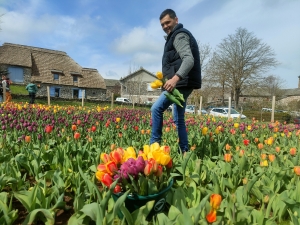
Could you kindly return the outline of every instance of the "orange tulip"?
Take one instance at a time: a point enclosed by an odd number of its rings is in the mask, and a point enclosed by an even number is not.
[[[105,164],[99,164],[97,167],[97,171],[99,171],[107,173],[106,166]]]
[[[114,161],[110,161],[105,164],[106,165],[106,169],[109,174],[112,175],[117,171],[118,171],[118,168],[115,162]]]
[[[265,160],[267,156],[264,152],[262,155],[261,153],[261,159],[264,160]]]
[[[231,160],[231,154],[227,153],[225,154],[224,155],[224,159],[226,162],[230,162]]]
[[[169,126],[165,128],[165,132],[170,132],[170,127]]]
[[[275,147],[275,150],[278,154],[280,151],[280,147],[276,146],[278,147]]]
[[[80,125],[81,124],[81,120],[78,119],[76,122],[77,125]]]
[[[210,204],[212,208],[212,209],[216,210],[219,209],[220,205],[222,201],[222,196],[218,194],[212,194],[210,197]]]
[[[110,157],[112,160],[113,161],[117,164],[121,163],[122,159],[122,155],[117,151],[113,151],[110,153]]]
[[[73,132],[74,131],[77,130],[77,126],[73,124],[71,128]]]
[[[31,139],[31,136],[25,136],[25,141],[26,143],[30,143]]]
[[[229,151],[231,148],[232,147],[228,144],[227,143],[225,147],[226,151]]]
[[[261,143],[258,144],[258,149],[261,149],[259,150],[263,149],[264,145]]]
[[[239,156],[242,157],[244,155],[245,151],[244,150],[240,150],[239,152]]]
[[[105,153],[101,153],[100,158],[103,163],[107,163],[107,162],[111,161],[110,156],[109,155]]]
[[[298,150],[294,147],[292,148],[290,148],[290,155],[295,156],[297,151]]]
[[[276,156],[274,154],[270,154],[269,156],[268,154],[269,161],[272,162],[276,159]]]
[[[295,174],[298,176],[300,176],[300,166],[295,166],[294,169]]]

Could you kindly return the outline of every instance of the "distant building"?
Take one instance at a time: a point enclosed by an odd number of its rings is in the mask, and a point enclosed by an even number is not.
[[[0,71],[7,71],[10,79],[13,83],[26,85],[30,82],[37,83],[40,87],[37,96],[47,96],[47,85],[50,89],[50,96],[54,97],[69,98],[81,98],[84,90],[85,92],[85,97],[90,98],[105,99],[106,95],[106,86],[104,80],[96,69],[88,68],[83,68],[64,52],[60,51],[21,45],[5,43],[0,47]]]
[[[142,67],[140,69],[132,73],[125,77],[120,79],[121,89],[121,97],[125,97],[130,99],[131,101],[136,103],[153,102],[158,98],[161,93],[161,89],[156,89],[156,90],[151,88],[150,83],[156,80],[156,75],[146,70]]]

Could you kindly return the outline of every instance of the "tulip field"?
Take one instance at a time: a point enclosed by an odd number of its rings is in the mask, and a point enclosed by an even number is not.
[[[27,103],[5,103],[0,106],[0,225],[55,224],[82,225],[95,224],[137,224],[169,225],[176,224],[235,224],[239,225],[250,224],[264,225],[279,224],[300,224],[300,125],[273,122],[260,122],[253,118],[245,120],[233,120],[188,114],[186,116],[186,123],[189,140],[190,151],[184,154],[178,153],[178,139],[175,125],[170,112],[165,112],[164,121],[162,146],[168,146],[174,169],[169,175],[175,182],[168,193],[163,211],[150,217],[148,215],[154,205],[154,200],[132,212],[128,211],[124,203],[128,192],[116,200],[112,196],[116,186],[107,187],[97,179],[97,167],[101,162],[101,153],[110,153],[114,148],[133,149],[137,153],[149,144],[151,132],[151,113],[149,109],[135,109],[120,107],[113,108],[100,106],[90,107],[31,105]]]

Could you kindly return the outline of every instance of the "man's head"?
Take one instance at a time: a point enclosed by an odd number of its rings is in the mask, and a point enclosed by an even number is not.
[[[159,17],[162,28],[165,32],[165,33],[169,35],[173,29],[178,23],[178,19],[175,12],[171,9],[166,9],[161,13],[160,17]]]

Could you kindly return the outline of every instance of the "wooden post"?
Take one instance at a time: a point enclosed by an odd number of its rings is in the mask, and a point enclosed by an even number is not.
[[[3,102],[7,101],[6,100],[6,82],[4,82],[3,84],[2,82],[3,88]]]
[[[50,88],[51,87],[47,86],[47,96],[48,102],[48,106],[50,106]]]
[[[272,107],[271,120],[272,124],[274,122],[274,118],[275,108],[275,96],[273,96],[272,101]]]
[[[199,114],[202,115],[202,96],[200,96],[199,109]]]
[[[231,118],[231,97],[229,97],[228,104],[228,119]]]
[[[82,108],[84,106],[84,102],[85,94],[85,90],[82,90]]]
[[[111,109],[113,109],[114,103],[114,93],[112,93],[111,96]]]

